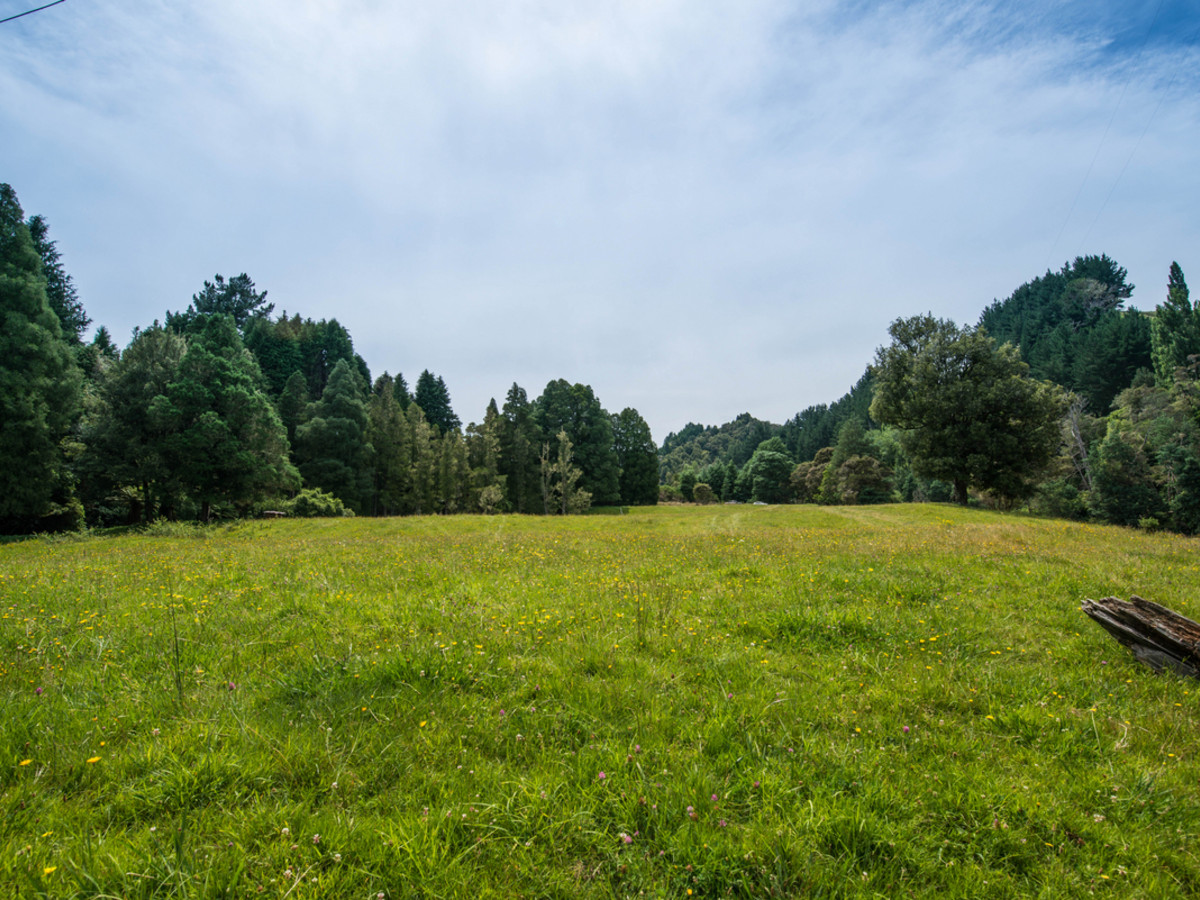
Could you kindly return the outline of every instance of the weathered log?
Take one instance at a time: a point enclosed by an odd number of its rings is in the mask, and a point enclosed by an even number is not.
[[[1133,595],[1128,602],[1110,596],[1101,600],[1084,600],[1082,610],[1107,631],[1119,642],[1130,649],[1136,658],[1157,671],[1168,668],[1182,675],[1200,678],[1200,624],[1160,605]]]

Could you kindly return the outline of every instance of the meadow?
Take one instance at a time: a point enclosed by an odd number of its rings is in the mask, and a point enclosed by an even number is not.
[[[39,539],[0,545],[0,896],[64,898],[755,897],[1194,897],[1200,894],[1197,682],[1146,670],[1079,610],[1083,598],[1136,593],[1198,619],[1200,566],[1196,539],[938,506],[876,507],[689,507],[565,518],[447,517],[252,522],[220,527],[165,526],[143,533]]]

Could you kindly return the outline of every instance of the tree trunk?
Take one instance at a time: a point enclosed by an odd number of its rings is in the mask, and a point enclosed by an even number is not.
[[[1134,595],[1127,602],[1111,596],[1098,601],[1084,600],[1082,610],[1122,644],[1129,648],[1137,659],[1158,671],[1168,668],[1182,675],[1200,678],[1200,624],[1159,605]]]

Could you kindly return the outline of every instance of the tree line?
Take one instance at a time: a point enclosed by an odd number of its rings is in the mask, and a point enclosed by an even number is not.
[[[2,183],[0,192],[0,455],[0,532],[11,534],[177,518],[209,518],[277,510],[300,514],[398,514],[512,511],[537,514],[581,512],[593,504],[646,504],[658,501],[658,455],[649,427],[634,408],[610,415],[589,386],[554,379],[535,400],[514,383],[500,407],[493,399],[480,422],[461,426],[444,379],[424,370],[411,390],[402,375],[373,377],[340,323],[279,313],[246,274],[205,282],[186,308],[135,331],[128,345],[119,349],[103,326],[85,343],[83,334],[91,324],[42,217],[26,217],[11,186]]]
[[[897,319],[890,328],[892,344],[881,348],[859,382],[837,403],[809,407],[781,426],[758,423],[769,434],[742,463],[731,453],[707,454],[721,430],[692,425],[667,439],[663,470],[664,496],[699,501],[858,503],[922,500],[970,502],[1110,523],[1200,533],[1200,305],[1192,304],[1183,271],[1176,262],[1168,269],[1165,299],[1149,312],[1124,307],[1134,290],[1124,269],[1106,255],[1081,257],[1026,284],[986,308],[975,326],[963,326],[928,315]]]

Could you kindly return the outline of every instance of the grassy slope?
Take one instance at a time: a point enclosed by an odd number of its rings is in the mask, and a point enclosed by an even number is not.
[[[654,509],[615,519],[442,518],[253,523],[225,530],[0,545],[0,772],[0,885],[19,896],[401,896],[817,896],[1074,897],[1088,890],[1119,897],[1188,897],[1200,892],[1196,684],[1146,671],[1078,610],[1082,598],[1136,592],[1197,618],[1195,540],[930,506],[837,509],[739,507]]]

